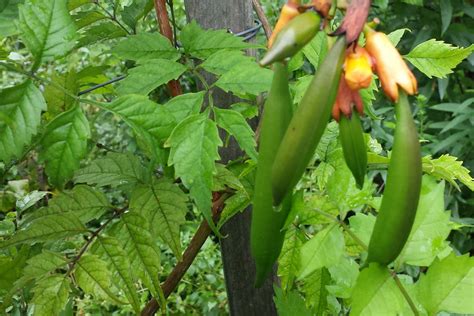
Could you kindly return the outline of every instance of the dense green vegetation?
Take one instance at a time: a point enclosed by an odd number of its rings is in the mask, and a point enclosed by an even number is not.
[[[178,48],[159,33],[152,0],[4,0],[0,7],[0,312],[14,315],[137,314],[153,296],[161,303],[162,312],[172,315],[226,315],[228,310],[218,233],[211,234],[176,289],[166,300],[160,286],[178,263],[203,218],[212,223],[213,193],[226,197],[220,221],[212,228],[216,232],[232,216],[251,204],[257,155],[255,133],[247,122],[259,115],[274,73],[243,53],[247,49],[258,49],[257,60],[265,52],[266,38],[261,30],[250,43],[223,30],[204,30],[195,22],[187,23],[183,1],[171,1]],[[377,29],[388,34],[417,77],[420,93],[409,98],[421,143],[423,175],[420,200],[414,227],[400,256],[387,269],[377,265],[364,266],[368,245],[383,193],[396,122],[393,104],[382,92],[378,80],[361,92],[366,114],[362,120],[368,152],[368,173],[360,190],[344,161],[337,123],[331,120],[294,193],[278,270],[281,284],[275,287],[275,302],[280,315],[392,315],[412,315],[414,309],[423,315],[474,313],[473,280],[474,181],[469,172],[474,169],[474,45],[474,8],[469,1],[373,0],[369,19],[381,19]],[[289,61],[291,95],[295,109],[328,51],[328,39],[322,31]],[[244,152],[240,159],[223,166],[217,148],[227,146],[232,136]],[[212,88],[218,88],[243,99],[225,110],[213,101]],[[261,1],[268,20],[273,26],[284,1]],[[166,83],[178,78],[184,94],[173,97]],[[344,13],[338,10],[330,26],[333,30],[338,26]],[[217,82],[208,82],[202,71],[216,75]],[[221,139],[217,130],[224,130],[227,136]],[[96,86],[115,78],[117,82]]]

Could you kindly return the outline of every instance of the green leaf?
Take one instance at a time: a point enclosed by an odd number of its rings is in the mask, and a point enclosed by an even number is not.
[[[406,31],[411,32],[411,30],[407,28],[400,28],[402,29],[398,29],[392,32],[387,35],[394,46],[397,46]]]
[[[376,100],[375,93],[373,92],[378,91],[378,90],[376,82],[376,77],[377,76],[373,75],[371,83],[369,87],[365,89],[361,89],[360,88],[359,93],[362,99],[365,111],[370,118],[374,120],[380,120],[380,119],[375,113],[373,106],[373,101]]]
[[[251,198],[246,190],[237,190],[233,195],[226,199],[224,208],[221,213],[219,220],[218,227],[219,229],[229,220],[236,214],[245,210],[249,206],[251,202]]]
[[[401,0],[404,2],[410,4],[419,6],[423,6],[423,0]]]
[[[305,56],[316,69],[317,69],[326,56],[328,49],[327,35],[323,32],[318,32],[314,38],[301,50]]]
[[[472,191],[474,191],[474,179],[469,175],[470,171],[462,165],[463,163],[462,161],[458,161],[456,157],[447,154],[443,155],[436,159],[434,159],[430,156],[423,157],[422,161],[423,163],[423,171],[439,179],[443,179],[447,181],[452,184],[456,189],[461,190],[455,181],[457,180],[464,184]]]
[[[314,77],[313,75],[307,75],[305,76],[299,77],[296,82],[292,87],[293,92],[294,90],[294,94],[293,103],[298,105],[309,86],[309,85]]]
[[[39,218],[31,222],[28,226],[16,232],[16,234],[11,238],[0,243],[0,249],[4,249],[11,246],[24,243],[34,244],[34,243],[52,240],[58,240],[63,238],[80,234],[86,232],[87,230],[76,215],[70,212],[67,213],[48,215]]]
[[[165,59],[174,60],[178,59],[180,55],[178,51],[173,47],[168,39],[159,33],[143,33],[141,34],[129,36],[125,39],[117,44],[111,51],[114,54],[123,59],[129,59],[138,61],[141,64],[146,65],[148,60]]]
[[[41,119],[41,112],[46,110],[46,104],[41,93],[38,89],[30,80],[20,85],[10,88],[5,89],[0,92],[0,161],[7,163],[13,158],[19,158],[23,151],[25,146],[29,144],[32,138],[37,132]]]
[[[110,152],[104,157],[99,157],[92,161],[90,165],[77,171],[74,178],[75,181],[81,183],[86,183],[90,185],[105,186],[111,185],[110,186],[114,187],[126,184],[131,186],[147,183],[150,181],[150,173],[142,164],[138,157],[130,153],[116,153]]]
[[[393,315],[401,315],[407,304],[396,284],[389,272],[387,268],[375,263],[371,263],[369,267],[360,272],[351,300],[352,301],[351,316],[355,316],[362,315],[366,316]]]
[[[329,197],[338,207],[342,214],[348,210],[362,207],[367,204],[372,200],[373,188],[371,181],[365,181],[364,186],[361,191],[356,187],[354,179],[350,171],[342,158],[339,146],[338,149],[335,153],[334,160],[332,164],[334,168],[334,173],[329,177],[326,189]]]
[[[453,72],[452,70],[464,59],[470,55],[474,50],[474,44],[466,48],[461,48],[453,46],[442,41],[438,41],[434,39],[431,39],[418,45],[404,57],[420,71],[430,78],[435,77],[440,78],[444,78],[449,74]]]
[[[186,53],[198,58],[204,59],[221,49],[236,49],[240,50],[255,47],[255,45],[243,42],[243,39],[227,32],[224,30],[203,30],[194,20],[184,27],[181,32],[181,41]]]
[[[130,264],[132,269],[141,279],[154,296],[156,298],[161,291],[159,278],[160,268],[160,251],[157,247],[155,242],[150,232],[150,218],[146,218],[142,216],[137,212],[132,212],[124,214],[121,219],[109,232],[112,236],[117,238],[130,259]]]
[[[146,96],[134,95],[129,95],[117,98],[113,103],[104,104],[105,108],[122,118],[134,131],[140,146],[144,149],[147,154],[157,157],[161,157],[162,147],[162,143],[164,139],[168,138],[176,124],[176,122],[173,116],[166,107],[157,104],[149,100]]]
[[[386,10],[386,9],[388,5],[389,0],[374,0],[373,3],[375,5],[379,7],[380,9],[385,10]]]
[[[232,104],[230,107],[231,109],[236,111],[242,114],[246,119],[250,119],[257,116],[258,114],[258,107],[255,105],[243,102],[237,102],[239,103]]]
[[[128,256],[117,239],[110,237],[106,237],[98,236],[91,249],[92,253],[98,255],[108,263],[108,268],[113,274],[114,282],[124,293],[135,312],[138,314],[140,310],[140,302],[138,297],[136,288],[133,281],[132,272]]]
[[[208,119],[206,113],[190,116],[179,124],[173,131],[166,145],[171,148],[168,165],[174,165],[176,177],[180,177],[184,185],[190,190],[190,194],[196,203],[197,207],[204,216],[212,228],[215,230],[215,226],[212,219],[211,208],[211,190],[213,186],[213,176],[216,172],[215,161],[219,159],[218,147],[222,145],[215,122]]]
[[[10,0],[8,1],[4,1],[0,6],[4,5],[3,10],[0,10],[0,37],[6,37],[17,34],[19,30],[18,29],[16,23],[11,23],[18,18],[19,5],[23,0]]]
[[[329,271],[334,284],[329,285],[325,288],[329,291],[328,292],[337,297],[346,299],[350,298],[358,277],[359,273],[359,266],[352,258],[343,256],[339,262],[339,263],[328,268]]]
[[[167,102],[164,106],[174,117],[176,122],[180,122],[189,116],[195,114],[199,114],[205,95],[205,91],[194,93],[187,93],[173,98]]]
[[[23,276],[28,278],[35,279],[39,279],[56,270],[62,268],[66,266],[67,262],[63,256],[57,253],[44,249],[41,253],[27,260],[27,264],[23,271]]]
[[[48,110],[43,117],[48,121],[49,121],[63,112],[68,110],[76,104],[76,100],[69,95],[76,95],[79,91],[79,85],[77,73],[73,68],[64,74],[59,74],[58,72],[54,72],[50,80],[50,84],[46,85],[44,92],[44,96],[48,105]]]
[[[45,170],[51,184],[55,186],[60,187],[73,176],[74,173],[79,167],[81,159],[87,154],[87,141],[90,136],[89,124],[86,117],[78,105],[70,110],[61,114],[48,124],[41,143],[43,149],[40,153],[40,159],[45,162],[46,166]]]
[[[39,219],[45,216],[57,214],[57,215],[71,213],[78,217],[82,223],[86,223],[95,218],[99,218],[107,209],[112,208],[106,197],[103,193],[89,186],[83,185],[78,185],[69,191],[63,191],[50,200],[48,206],[44,207],[29,214],[25,219],[25,224],[29,224],[31,221]]]
[[[302,298],[296,290],[288,291],[284,293],[282,289],[276,286],[274,287],[275,293],[274,300],[279,316],[296,316],[294,315],[303,316],[308,316],[312,315],[310,311],[306,308],[304,299]]]
[[[450,212],[445,211],[444,204],[444,192],[445,186],[444,182],[437,183],[432,177],[425,175],[423,178],[420,198],[413,227],[406,243],[396,262],[397,266],[403,263],[420,266],[429,266],[436,256],[447,248],[448,244],[445,240],[448,236],[451,230],[450,219]]]
[[[368,246],[373,230],[375,223],[376,217],[370,214],[357,213],[356,215],[349,218],[350,230],[367,246]]]
[[[21,32],[21,36],[24,42],[36,59],[36,66],[41,62],[51,60],[55,57],[61,57],[68,53],[74,46],[74,40],[76,36],[76,31],[74,23],[69,13],[66,1],[62,0],[27,0],[25,3],[19,6],[19,27]]]
[[[34,295],[31,303],[34,307],[34,311],[33,315],[43,316],[58,315],[62,311],[66,304],[69,296],[70,285],[69,284],[69,279],[63,275],[54,274],[38,282],[33,289]]]
[[[333,224],[320,231],[311,239],[302,246],[300,254],[301,262],[301,267],[297,277],[301,279],[318,269],[331,266],[338,263],[343,254],[344,248],[344,240],[342,232],[337,224]]]
[[[16,287],[15,283],[17,283],[23,273],[23,269],[30,254],[30,246],[22,246],[14,256],[8,256],[0,255],[0,293],[4,305],[0,305],[0,306],[4,307],[9,304],[5,301],[11,300],[11,296],[16,294]]]
[[[68,10],[71,11],[78,8],[83,5],[92,3],[91,2],[91,0],[67,0],[66,3],[67,1]]]
[[[453,252],[449,256],[440,261],[436,260],[429,268],[427,273],[421,277],[416,287],[419,301],[427,310],[429,315],[435,315],[442,311],[459,314],[474,314],[474,302],[471,295],[474,291],[474,258],[467,255],[461,256],[456,256]]]
[[[235,137],[241,148],[248,154],[250,158],[256,161],[257,157],[255,135],[253,131],[244,118],[240,113],[233,110],[226,109],[222,109],[215,107],[213,110],[215,114],[215,118],[218,125],[225,130],[231,135]]]
[[[123,21],[135,31],[138,20],[146,15],[153,6],[148,4],[153,0],[136,0],[131,2],[128,6],[124,7],[121,13]]]
[[[334,218],[338,216],[339,210],[335,204],[329,199],[327,195],[312,194],[304,196],[304,199],[298,200],[295,201],[292,206],[292,212],[294,208],[298,216],[298,223],[305,225],[318,225],[330,223],[333,223],[333,220],[323,214],[328,214],[333,216]]]
[[[440,0],[440,9],[442,25],[441,30],[441,35],[445,34],[444,33],[448,28],[450,24],[452,18],[453,12],[453,8],[450,0]]]
[[[77,29],[81,29],[94,23],[108,18],[107,17],[106,15],[98,11],[87,11],[85,12],[79,12],[75,15],[73,16]]]
[[[114,39],[126,36],[128,33],[115,23],[110,21],[105,22],[91,26],[84,34],[79,40],[76,46],[81,47],[87,46],[99,42]]]
[[[181,258],[180,230],[180,226],[185,223],[185,215],[187,211],[187,196],[175,185],[168,181],[163,180],[156,183],[152,186],[139,186],[134,190],[130,199],[130,210],[141,215],[149,221],[152,235],[154,238],[159,237],[171,248],[176,257]]]
[[[293,226],[290,226],[285,235],[285,240],[279,257],[278,264],[278,275],[281,281],[281,286],[284,291],[287,291],[291,289],[295,280],[297,274],[300,268],[300,253],[302,245],[304,240],[304,236],[300,230]]]
[[[85,293],[93,295],[98,299],[109,297],[117,303],[124,304],[112,291],[112,273],[108,268],[106,262],[100,259],[98,256],[90,254],[84,254],[77,263],[74,275],[77,283]]]
[[[331,280],[330,274],[326,268],[322,268],[315,271],[305,278],[302,290],[305,294],[306,300],[306,305],[312,308],[313,315],[320,316],[327,315],[328,301],[328,294],[327,287]]]
[[[235,94],[240,95],[250,94],[251,95],[256,95],[269,90],[272,81],[273,75],[272,71],[268,69],[259,67],[257,63],[241,63],[225,73],[216,81],[215,85],[227,92],[231,91]]]
[[[150,60],[143,65],[138,66],[129,70],[129,74],[121,83],[117,88],[118,93],[122,95],[129,94],[136,94],[147,95],[156,88],[174,79],[176,79],[186,71],[186,67],[179,63],[170,60],[162,59],[157,59],[155,60]]]
[[[225,165],[220,164],[216,164],[216,168],[217,172],[213,179],[213,187],[212,191],[223,191],[227,189],[227,187],[234,189],[238,191],[240,190],[244,190],[243,184],[240,181],[237,176],[225,167]]]
[[[7,213],[15,208],[16,200],[15,194],[9,191],[0,191],[0,212]]]
[[[228,50],[220,50],[208,57],[199,67],[201,67],[207,71],[217,75],[222,75],[236,66],[242,64],[253,64],[255,63],[254,59],[248,56],[244,55],[242,51]]]

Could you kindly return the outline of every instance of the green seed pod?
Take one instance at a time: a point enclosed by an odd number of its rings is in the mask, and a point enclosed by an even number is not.
[[[339,135],[344,155],[345,161],[352,173],[356,181],[356,184],[359,189],[362,189],[366,173],[367,163],[367,150],[364,138],[362,127],[358,113],[353,112],[350,118],[346,117],[343,113],[339,123]]]
[[[294,115],[282,140],[276,156],[272,171],[272,188],[274,205],[279,205],[287,194],[291,193],[293,189],[303,174],[316,148],[327,125],[336,96],[341,75],[343,61],[346,43],[344,38],[339,38],[329,52],[326,58],[320,67],[305,93]]]
[[[260,62],[260,66],[266,66],[277,61],[282,61],[286,58],[293,56],[309,42],[316,35],[320,28],[321,18],[315,11],[309,11],[297,16],[290,21],[288,23],[284,28],[280,30],[272,46]]]
[[[291,195],[277,211],[273,206],[271,182],[271,171],[277,149],[291,118],[292,104],[288,83],[288,72],[285,64],[278,62],[274,64],[274,75],[272,85],[265,104],[261,128],[259,151],[253,202],[251,230],[251,251],[256,264],[256,277],[255,286],[260,287],[272,269],[280,253],[284,239],[283,226],[291,206]]]
[[[397,122],[395,131],[394,142],[388,170],[388,174],[381,206],[379,212],[369,244],[367,262],[377,262],[385,265],[395,260],[402,250],[409,236],[415,217],[420,194],[422,170],[420,147],[416,127],[412,116],[407,97],[404,92],[400,92],[399,101],[395,106]]]

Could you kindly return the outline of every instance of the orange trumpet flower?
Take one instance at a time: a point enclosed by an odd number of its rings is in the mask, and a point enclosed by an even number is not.
[[[386,34],[369,29],[365,34],[366,36],[366,49],[373,58],[375,63],[376,72],[378,75],[385,93],[393,102],[397,102],[399,97],[398,86],[400,86],[407,94],[412,95],[417,93],[417,82],[415,77],[403,59]]]

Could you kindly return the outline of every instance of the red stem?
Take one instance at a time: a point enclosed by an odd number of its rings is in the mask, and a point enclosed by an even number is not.
[[[166,4],[166,0],[154,0],[154,5],[158,21],[159,29],[160,29],[160,33],[169,39],[172,44],[173,42],[173,32],[170,23],[167,11]],[[174,97],[183,94],[182,89],[179,81],[175,80],[171,80],[167,85],[171,95]]]

